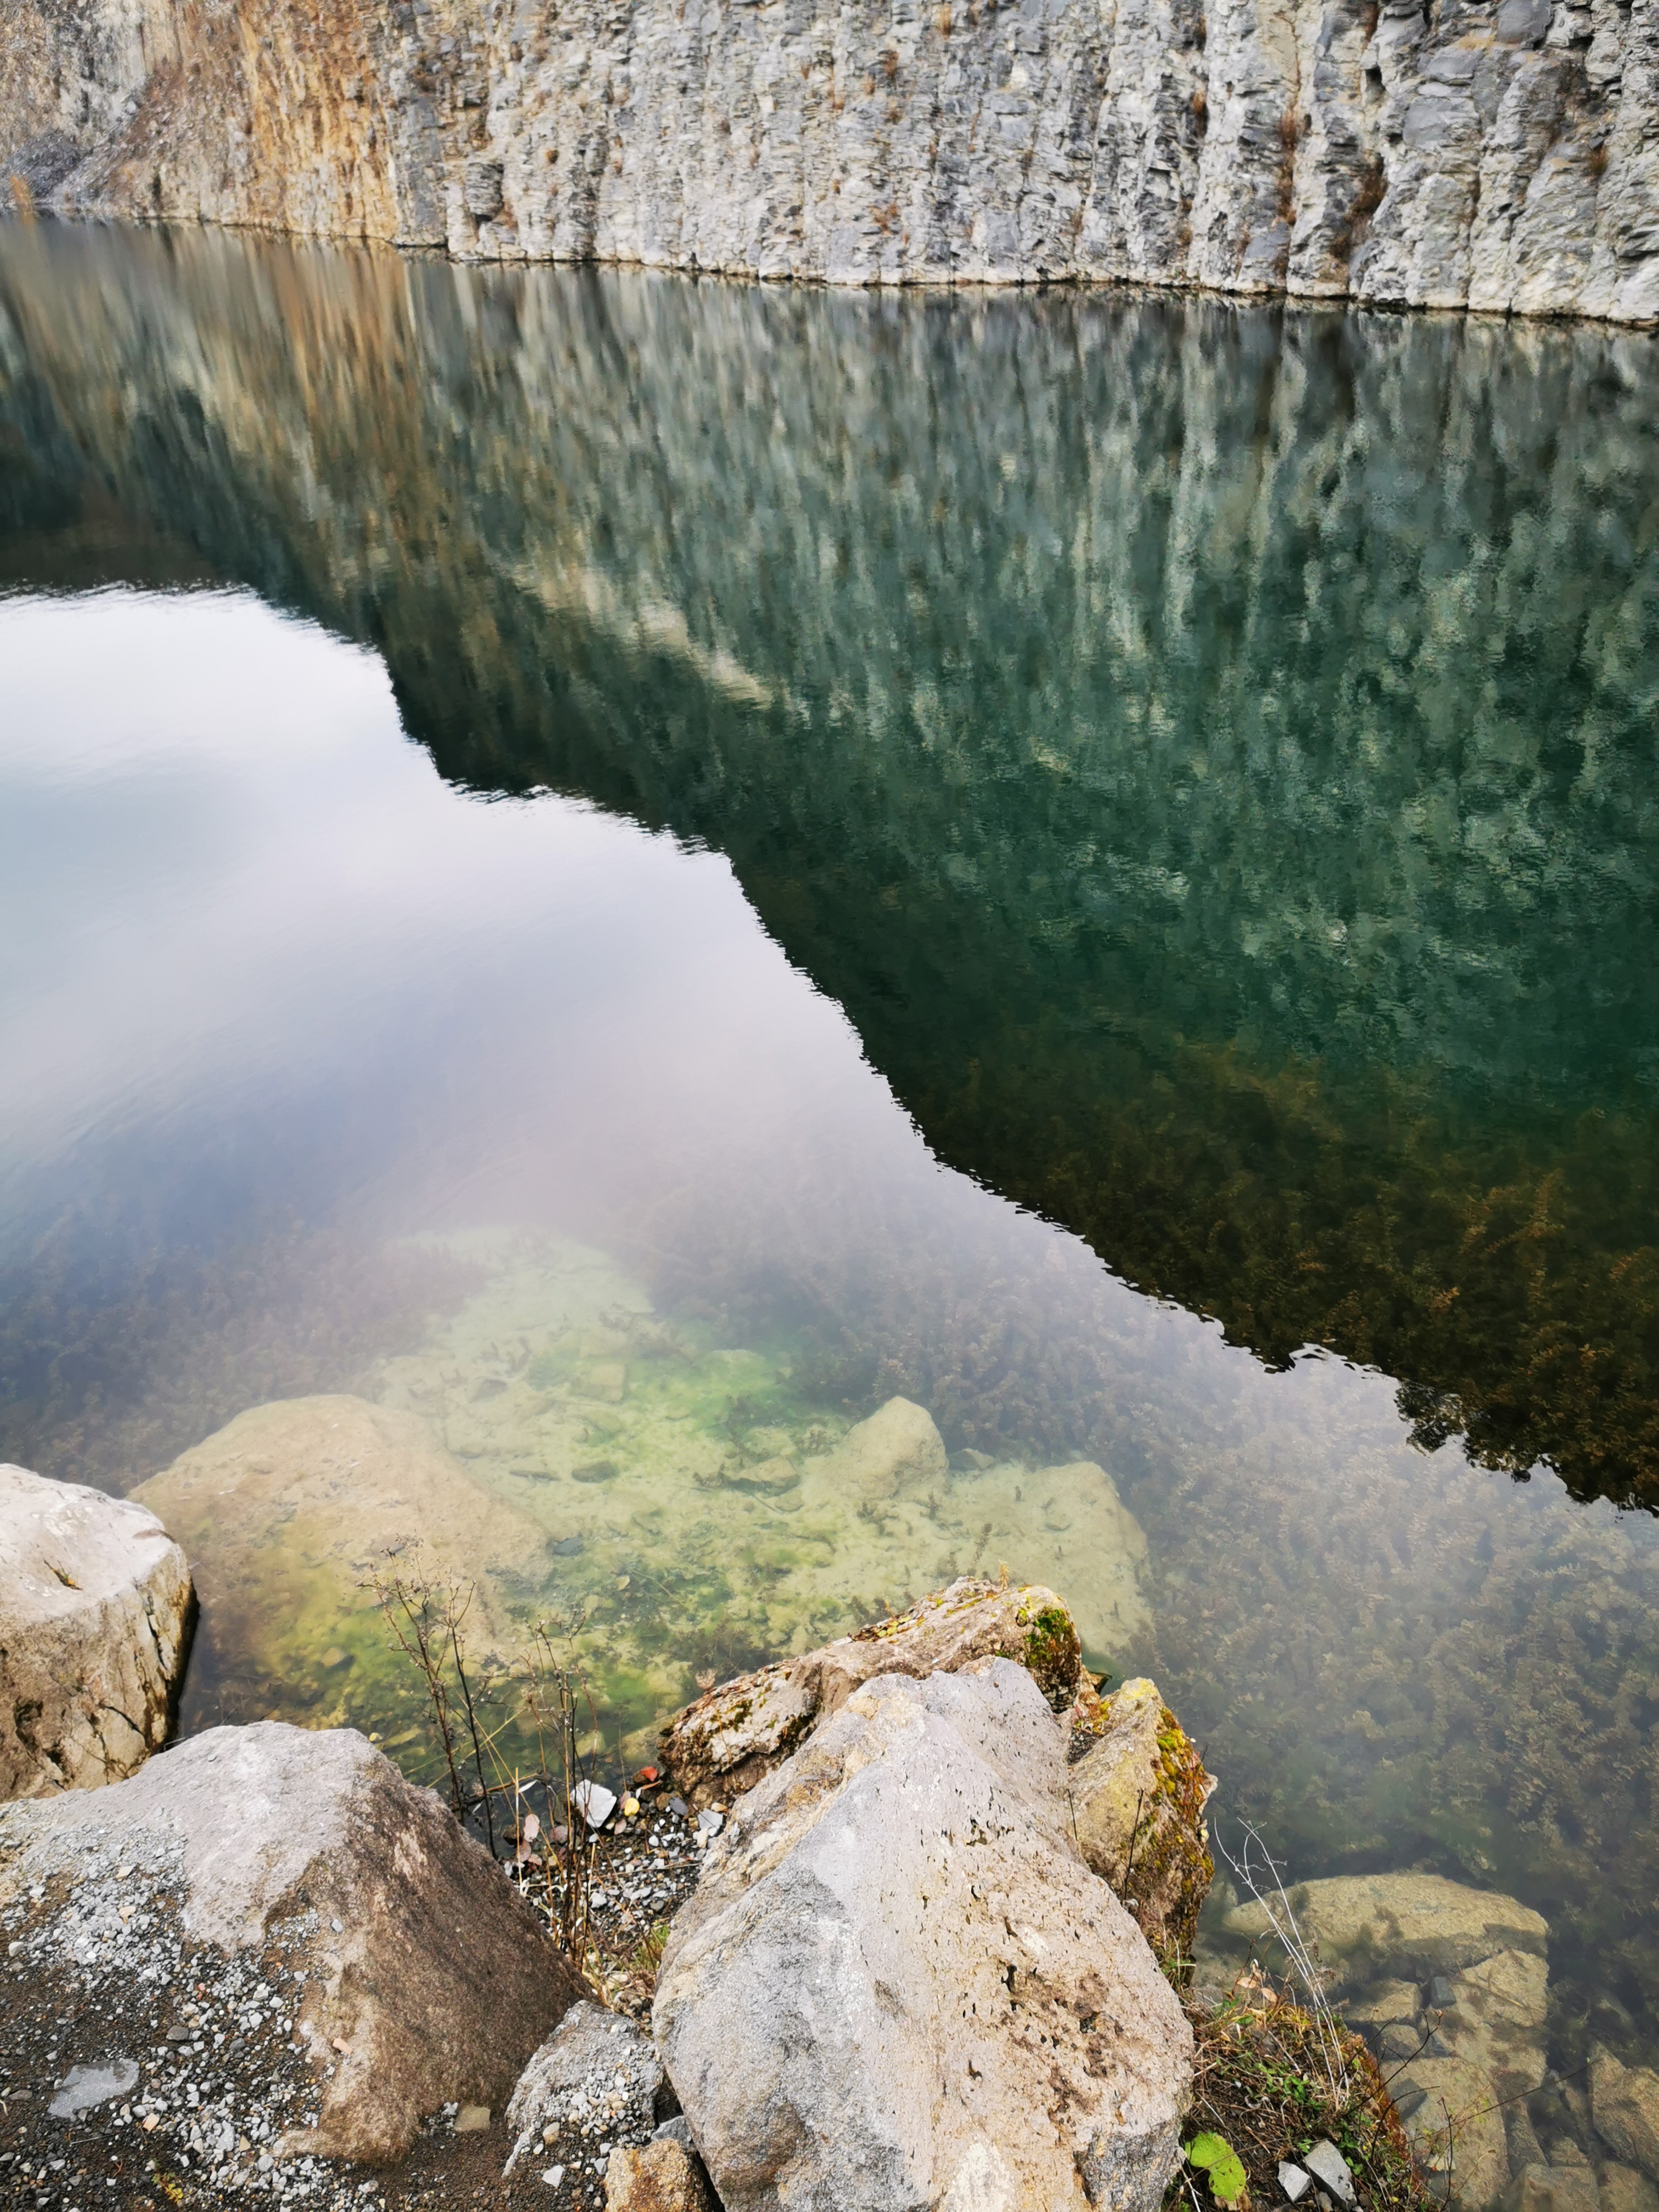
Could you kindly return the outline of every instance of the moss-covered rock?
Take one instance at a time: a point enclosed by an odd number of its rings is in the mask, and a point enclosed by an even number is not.
[[[1216,1785],[1191,1741],[1151,1680],[1137,1677],[1095,1707],[1097,1718],[1079,1729],[1081,1754],[1071,1770],[1070,1783],[1076,1838],[1086,1860],[1127,1904],[1171,1976],[1182,1984],[1188,1978],[1199,1914],[1214,1875],[1203,1810]]]
[[[1271,1984],[1254,1976],[1241,1982],[1213,2008],[1186,2000],[1195,2045],[1194,2088],[1185,2140],[1206,2132],[1219,2135],[1237,2156],[1248,2177],[1245,2207],[1269,2208],[1286,2202],[1278,2172],[1280,2160],[1300,2163],[1322,2139],[1334,2144],[1348,2166],[1365,2212],[1427,2212],[1434,2202],[1413,2160],[1413,2148],[1376,2063],[1358,2035],[1298,2005]],[[1214,2201],[1206,2182],[1178,2169],[1165,2194],[1164,2212],[1207,2212]]]
[[[861,1683],[880,1674],[899,1674],[918,1678],[998,1656],[1024,1664],[1052,1706],[1064,1706],[1077,1690],[1080,1665],[1078,1632],[1063,1600],[1041,1584],[1014,1589],[981,1578],[961,1577],[948,1587],[823,1648],[715,1686],[674,1717],[661,1734],[662,1757],[687,1798],[700,1805],[750,1789],[800,1745],[820,1719],[836,1711]]]

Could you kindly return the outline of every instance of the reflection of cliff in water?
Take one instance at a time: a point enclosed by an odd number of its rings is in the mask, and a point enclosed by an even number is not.
[[[65,573],[152,577],[204,564],[384,651],[409,724],[450,776],[490,791],[553,785],[722,848],[789,955],[839,1000],[942,1156],[1074,1228],[1133,1281],[1207,1312],[1274,1363],[1315,1340],[1397,1375],[1413,1418],[1500,1467],[1552,1457],[1579,1492],[1659,1497],[1659,1278],[1654,1180],[1659,834],[1652,788],[1659,422],[1648,337],[1092,298],[870,300],[580,274],[484,276],[441,264],[46,230],[10,236],[0,269],[0,417],[12,533],[64,548]]]

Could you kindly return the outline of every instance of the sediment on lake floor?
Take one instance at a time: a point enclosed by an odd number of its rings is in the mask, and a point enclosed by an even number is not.
[[[569,1244],[520,1258],[437,1328],[425,1348],[380,1364],[354,1393],[252,1407],[134,1493],[179,1533],[198,1575],[204,1658],[226,1717],[359,1722],[417,1761],[432,1751],[410,1674],[379,1615],[374,1584],[422,1576],[476,1589],[465,1639],[480,1671],[502,1680],[544,1622],[592,1690],[608,1737],[619,1726],[645,1757],[658,1717],[695,1695],[700,1676],[727,1676],[775,1653],[799,1653],[962,1573],[1081,1589],[1076,1629],[1097,1664],[1121,1662],[1150,1626],[1141,1592],[1146,1541],[1107,1470],[1085,1459],[1059,1465],[946,1447],[929,1413],[896,1397],[860,1422],[796,1384],[785,1345],[731,1346],[658,1316],[643,1291],[596,1251]]]

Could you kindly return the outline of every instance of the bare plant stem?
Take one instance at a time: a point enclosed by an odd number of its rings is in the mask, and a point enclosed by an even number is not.
[[[370,1571],[370,1582],[384,1619],[400,1649],[415,1663],[423,1678],[448,1772],[452,1806],[458,1820],[465,1817],[465,1802],[456,1763],[453,1735],[449,1716],[447,1692],[441,1665],[432,1651],[431,1588],[423,1583],[406,1583],[400,1576],[385,1579],[377,1568]]]
[[[446,1609],[446,1621],[453,1660],[472,1742],[479,1790],[482,1796],[489,1850],[495,1856],[495,1838],[489,1787],[487,1781],[472,1691],[466,1674],[460,1631],[476,1594],[476,1584],[468,1583],[465,1598],[457,1604],[456,1594],[452,1587]]]
[[[367,1577],[393,1640],[420,1674],[442,1751],[452,1806],[458,1820],[465,1820],[470,1795],[461,1778],[461,1741],[469,1740],[489,1847],[495,1852],[495,1796],[513,1808],[514,1856],[510,1875],[524,1892],[539,1864],[544,1908],[558,1942],[580,1966],[591,1941],[591,1901],[599,1844],[586,1820],[592,1776],[579,1747],[584,1733],[592,1737],[597,1760],[605,1757],[603,1735],[591,1688],[575,1656],[562,1657],[549,1623],[538,1623],[521,1663],[525,1687],[518,1706],[490,1727],[483,1710],[497,1679],[470,1673],[464,1628],[476,1595],[476,1583],[454,1584],[422,1572],[392,1573],[374,1568]],[[534,1732],[544,1830],[540,1854],[531,1853],[526,1832],[526,1797],[535,1786],[517,1765],[510,1770],[498,1742],[516,1720]],[[583,1621],[556,1623],[561,1635],[573,1642]],[[622,1738],[618,1729],[616,1756],[622,1760]]]

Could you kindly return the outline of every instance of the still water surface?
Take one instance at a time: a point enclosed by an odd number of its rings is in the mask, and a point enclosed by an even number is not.
[[[358,1589],[362,1561],[414,1536],[481,1580],[477,1634],[506,1655],[539,1614],[576,1619],[611,1727],[641,1730],[712,1669],[726,1673],[975,1566],[1051,1581],[1073,1601],[1098,1665],[1154,1671],[1223,1778],[1221,1819],[1252,1816],[1298,1875],[1414,1864],[1517,1893],[1551,1918],[1558,2063],[1596,2035],[1650,2057],[1658,1989],[1659,1243],[1654,1179],[1659,1105],[1659,397],[1650,337],[1091,297],[860,299],[11,225],[0,247],[0,1453],[157,1502],[198,1559],[205,1603],[186,1716],[359,1720],[420,1771],[426,1749]],[[845,1429],[898,1395],[927,1408],[951,1456],[949,1480],[879,1511],[830,1479]]]

